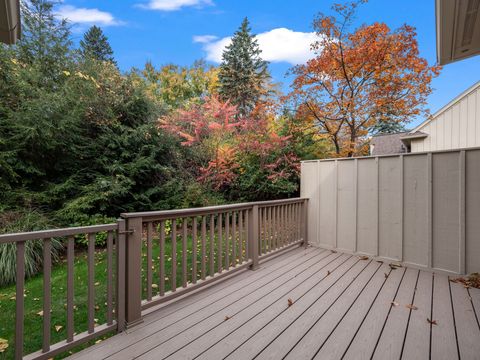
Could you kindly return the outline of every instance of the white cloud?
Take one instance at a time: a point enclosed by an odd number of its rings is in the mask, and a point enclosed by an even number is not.
[[[55,15],[60,18],[64,18],[75,24],[94,24],[106,26],[112,26],[124,24],[122,22],[116,19],[111,13],[107,12],[94,8],[79,8],[69,5],[64,5],[59,7]]]
[[[193,42],[196,43],[201,43],[203,44],[210,43],[218,39],[218,37],[214,35],[198,35],[193,37]]]
[[[153,10],[166,11],[175,11],[180,9],[184,7],[194,7],[192,6],[199,7],[204,6],[213,5],[213,0],[149,0],[148,3],[139,5],[140,7]]]
[[[266,32],[258,34],[257,38],[259,46],[262,51],[261,55],[263,59],[272,62],[287,62],[294,65],[301,64],[314,57],[314,55],[310,48],[312,43],[318,40],[317,35],[313,32],[298,32],[285,28],[277,28]],[[204,42],[203,48],[207,55],[206,58],[213,62],[220,63],[222,59],[222,54],[225,48],[231,41],[231,37],[226,37],[218,40],[213,39]],[[201,38],[201,36],[194,37],[194,43],[201,41],[195,41],[196,38]]]

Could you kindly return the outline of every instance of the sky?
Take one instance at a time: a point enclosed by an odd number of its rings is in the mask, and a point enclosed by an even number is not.
[[[203,59],[214,65],[220,61],[222,50],[245,16],[250,20],[253,33],[257,35],[263,58],[270,62],[269,68],[274,80],[282,84],[283,91],[288,92],[291,77],[285,75],[293,65],[304,62],[312,55],[308,47],[315,37],[312,26],[313,18],[320,12],[329,14],[332,3],[339,0],[128,0],[64,0],[55,8],[59,16],[68,18],[71,22],[74,40],[78,42],[88,27],[95,24],[103,29],[109,40],[120,68],[126,72],[132,67],[142,68],[147,60],[158,66],[171,63],[190,66],[195,60]],[[434,0],[371,0],[366,4],[360,6],[355,25],[385,22],[392,30],[406,23],[417,29],[420,54],[432,64],[436,62]],[[428,106],[432,114],[480,79],[480,56],[444,66],[439,77],[432,81],[433,92],[428,99]],[[408,126],[413,129],[422,119],[417,119]]]

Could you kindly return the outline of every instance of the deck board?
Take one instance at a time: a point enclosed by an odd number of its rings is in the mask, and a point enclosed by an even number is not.
[[[319,347],[314,359],[340,359],[361,323],[371,309],[373,303],[385,284],[387,277],[391,269],[384,263],[374,276],[371,282],[366,286],[365,290],[359,296],[348,311],[328,337]]]
[[[427,318],[431,318],[431,312],[432,286],[433,276],[430,272],[420,271],[413,304],[417,309],[411,312],[410,320],[408,324],[408,328],[404,343],[404,347],[402,355],[402,359],[408,360],[413,359],[425,359],[429,357],[430,349],[430,325],[427,320]]]
[[[384,330],[381,335],[378,342],[373,355],[373,359],[377,360],[386,359],[398,359],[401,357],[401,353],[411,310],[406,306],[413,303],[414,299],[415,287],[417,282],[419,271],[412,269],[407,269],[403,280],[396,298],[384,327]]]
[[[364,260],[359,257],[315,248],[297,248],[262,263],[258,270],[244,272],[163,305],[145,315],[144,323],[73,355],[70,359],[234,359],[372,359],[426,359],[449,358],[476,359],[480,351],[480,289],[467,289],[458,283],[451,283],[445,275],[407,268],[392,269],[386,264],[372,259]],[[439,325],[430,325],[426,318],[433,318]],[[416,310],[407,308],[408,303],[416,306]],[[288,307],[288,299],[294,302]]]
[[[458,354],[454,320],[450,293],[448,276],[439,276],[435,274],[434,278],[432,319],[436,324],[431,324],[431,354],[433,359],[442,358],[454,360],[454,359],[458,359]]]

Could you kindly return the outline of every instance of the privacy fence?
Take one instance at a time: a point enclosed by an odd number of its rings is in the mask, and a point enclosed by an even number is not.
[[[390,260],[401,261],[411,266],[461,274],[480,271],[480,148],[462,150],[404,154],[403,155],[306,161],[302,163],[301,196],[309,199],[308,224],[309,242],[322,247],[376,256]]]
[[[248,268],[255,269],[261,260],[277,254],[290,247],[306,243],[307,199],[291,199],[177,210],[122,214],[117,223],[92,226],[0,235],[0,244],[16,244],[16,271],[15,359],[48,359],[67,350],[111,332],[119,332],[142,321],[142,316],[152,307],[228,276],[237,271]],[[42,348],[24,357],[24,324],[27,316],[32,316],[31,309],[25,309],[25,258],[26,244],[31,241],[41,242],[43,249],[43,296],[41,300],[43,304],[42,319]],[[67,271],[66,283],[52,282],[51,239],[61,239],[65,245],[65,260]],[[56,328],[51,319],[52,302],[65,303],[66,337],[63,341],[52,344],[52,335]],[[96,239],[98,235],[106,238],[105,256],[106,268],[100,267]],[[98,320],[99,304],[98,288],[105,289],[105,317],[105,324]],[[88,266],[87,278],[82,280],[76,272],[74,264],[79,261],[86,261]],[[77,258],[75,242],[80,238],[87,241],[87,251]],[[75,291],[79,287],[87,287],[86,306],[80,303]],[[66,288],[65,298],[59,299],[52,298],[52,286]],[[100,284],[95,274],[100,271],[106,271],[105,284]],[[87,319],[82,330],[75,321],[83,316]],[[79,314],[81,304],[86,314]]]

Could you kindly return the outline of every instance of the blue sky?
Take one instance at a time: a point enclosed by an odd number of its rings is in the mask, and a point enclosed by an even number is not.
[[[254,33],[258,34],[266,58],[271,61],[270,69],[275,81],[282,82],[284,91],[288,91],[290,79],[284,75],[292,65],[308,57],[308,46],[312,38],[312,19],[319,12],[329,12],[331,4],[336,1],[323,0],[120,0],[64,0],[57,8],[59,13],[69,18],[73,24],[74,38],[78,42],[89,25],[95,24],[103,28],[114,50],[117,61],[122,70],[128,70],[131,66],[142,67],[148,59],[158,66],[168,63],[187,65],[202,57],[215,65],[228,38],[238,27],[245,16],[249,18]],[[435,33],[434,0],[372,0],[361,6],[357,18],[357,23],[385,22],[393,29],[405,23],[416,27],[421,55],[431,63],[435,62]],[[479,80],[480,56],[445,66],[440,76],[433,81],[434,92],[429,98],[429,107],[433,113],[467,88]],[[408,126],[416,126],[417,121]]]

